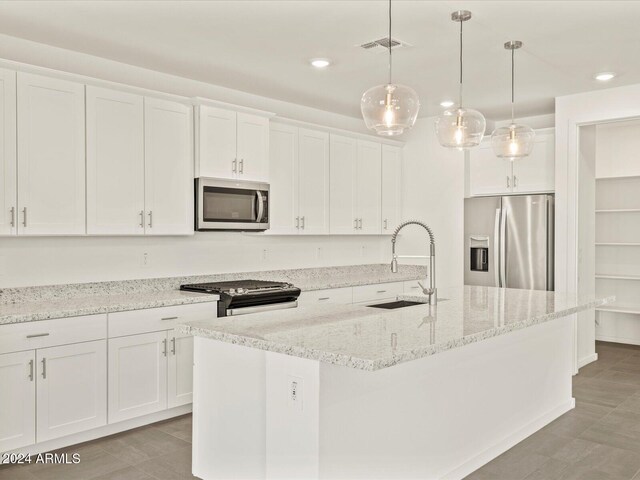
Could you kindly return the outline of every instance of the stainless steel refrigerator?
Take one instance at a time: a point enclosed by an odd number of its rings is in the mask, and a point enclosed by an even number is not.
[[[465,198],[464,223],[464,252],[465,284],[554,291],[554,196],[549,194],[542,195],[525,195]]]

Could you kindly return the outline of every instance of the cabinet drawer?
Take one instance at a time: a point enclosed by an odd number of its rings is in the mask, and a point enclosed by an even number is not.
[[[423,294],[422,289],[419,285],[418,280],[414,280],[412,281],[407,281],[403,282],[403,293],[406,294],[418,294],[422,295]],[[421,280],[422,283],[428,286],[428,282],[425,280]],[[424,283],[427,282],[426,284]]]
[[[353,302],[356,303],[380,300],[390,298],[394,298],[403,292],[403,282],[391,282],[379,284],[367,285],[353,287]]]
[[[105,314],[92,315],[28,322],[5,325],[0,325],[0,353],[14,352],[89,341],[102,339],[106,339],[107,329],[107,318]]]
[[[307,306],[319,304],[351,304],[353,300],[352,291],[352,287],[347,287],[343,288],[329,289],[302,292],[299,298],[299,306]]]
[[[108,338],[173,329],[177,325],[189,321],[214,318],[217,316],[217,302],[206,302],[197,304],[181,305],[112,313],[109,314],[108,327]]]

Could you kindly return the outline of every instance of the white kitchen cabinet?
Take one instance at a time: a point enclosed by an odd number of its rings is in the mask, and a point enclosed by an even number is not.
[[[0,193],[0,236],[7,235],[15,235],[17,231],[17,182],[16,177],[17,173],[16,144],[16,72],[8,70],[0,69]]]
[[[108,423],[113,423],[166,409],[167,405],[167,331],[154,332],[109,339],[108,386]]]
[[[338,135],[330,134],[330,234],[352,234],[357,233],[356,184],[358,147],[356,139]]]
[[[401,201],[402,161],[402,148],[389,145],[382,145],[382,156],[381,203],[382,233],[392,233],[401,221]]]
[[[318,234],[329,233],[329,133],[299,128],[298,176],[299,216],[299,231],[303,234]]]
[[[192,110],[190,106],[170,101],[151,98],[144,98],[144,193],[146,212],[145,233],[155,235],[182,235],[194,233],[194,203],[192,117]]]
[[[536,130],[535,146],[530,155],[522,159],[511,161],[498,158],[493,151],[489,137],[485,138],[479,147],[469,152],[469,188],[471,196],[550,192],[555,191],[555,137],[553,128]]]
[[[86,86],[87,168],[87,234],[132,235],[144,233],[145,192],[144,188],[145,164],[144,137],[143,130],[144,122],[143,97],[115,90]]]
[[[37,393],[37,441],[41,442],[105,425],[107,420],[107,363],[106,340],[97,341],[45,348],[36,351]]]
[[[342,287],[344,288],[322,289],[323,290],[306,291],[302,292],[298,300],[300,306],[308,306],[326,304],[351,304],[353,301],[353,287]]]
[[[171,408],[192,403],[193,397],[193,359],[194,347],[193,336],[182,334],[174,330],[168,332],[169,337],[168,368],[167,395],[167,402],[168,408]]]
[[[244,113],[237,113],[237,155],[238,161],[237,174],[237,178],[244,180],[259,181],[267,181],[269,171],[268,164],[269,160],[268,156],[269,152],[269,122],[268,118],[262,116]]]
[[[372,234],[381,233],[381,144],[376,142],[359,140],[358,145],[356,187],[356,206],[358,221],[358,233],[365,234]]]
[[[240,113],[207,105],[200,105],[198,109],[197,140],[197,163],[196,176],[226,178],[259,181],[266,181],[268,177],[269,149],[269,122],[268,117],[246,113]]]
[[[356,286],[353,287],[353,303],[370,303],[387,300],[393,300],[404,291],[404,282],[388,282],[386,283]]]
[[[36,419],[35,415],[36,403],[35,364],[35,350],[4,354],[0,355],[0,453],[33,444],[36,440]]]
[[[299,189],[298,174],[298,127],[277,123],[271,123],[270,128],[270,149],[269,160],[270,182],[270,232],[278,234],[297,234],[299,229],[298,196]]]
[[[63,80],[19,72],[17,76],[17,139],[18,161],[18,206],[19,212],[18,233],[30,235],[63,235],[82,234],[86,232],[85,215],[85,87],[81,84]]]

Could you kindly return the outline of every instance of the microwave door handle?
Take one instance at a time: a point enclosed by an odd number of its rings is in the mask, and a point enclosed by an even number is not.
[[[256,223],[262,223],[262,221],[264,213],[264,209],[263,196],[261,191],[256,191],[258,206],[258,211],[257,216]]]

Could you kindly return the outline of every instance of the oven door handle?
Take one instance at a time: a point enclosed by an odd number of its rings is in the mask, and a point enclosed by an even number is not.
[[[258,206],[258,210],[256,222],[258,223],[262,223],[264,212],[264,208],[263,197],[262,192],[258,190],[259,191],[256,191]]]

